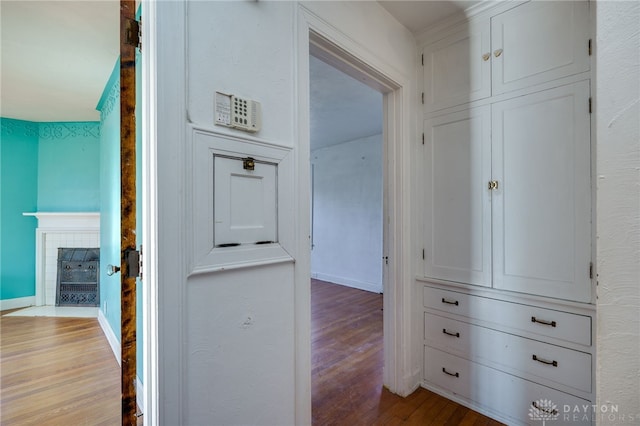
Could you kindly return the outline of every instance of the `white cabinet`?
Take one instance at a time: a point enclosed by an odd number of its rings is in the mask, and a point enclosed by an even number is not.
[[[425,374],[432,390],[441,391],[446,388],[446,393],[454,397],[461,397],[478,407],[484,407],[483,411],[498,418],[510,425],[536,425],[545,420],[554,425],[591,425],[592,414],[590,401],[535,383],[429,347],[425,347]],[[567,414],[564,410],[580,411],[580,415]]]
[[[493,231],[493,284],[495,288],[583,302],[591,302],[591,280],[589,275],[591,256],[590,116],[588,111],[589,83],[585,81],[492,104],[492,176],[499,184],[492,197]]]
[[[424,378],[426,387],[439,393],[444,394],[509,424],[529,424],[537,406],[546,404],[557,406],[557,416],[552,416],[555,424],[591,424],[590,412],[586,412],[593,399],[593,375],[592,316],[558,311],[524,303],[516,303],[428,286],[423,287],[424,314]],[[582,415],[576,417],[572,415],[577,409]]]
[[[587,303],[591,301],[591,160],[589,98],[589,82],[583,81],[479,107],[425,119],[424,171],[424,276],[437,279]],[[496,187],[489,190],[489,182],[495,182]]]
[[[585,1],[532,1],[512,8],[489,19],[474,20],[460,26],[451,34],[426,46],[423,51],[424,103],[427,111],[434,111],[540,84],[549,81],[589,71],[589,3]]]
[[[423,212],[426,223],[425,272],[426,276],[447,280],[491,287],[491,212],[489,198],[485,186],[491,175],[491,118],[489,105],[453,114],[438,117],[425,121],[425,137],[424,162],[429,173],[425,178],[425,192],[428,200]]]
[[[429,46],[423,51],[424,71],[424,101],[428,110],[436,110],[488,97],[491,93],[490,30],[489,21],[487,20],[469,26],[465,25],[456,33]]]
[[[421,213],[424,240],[419,282],[423,285],[424,345],[423,386],[509,424],[536,424],[547,420],[562,424],[591,424],[590,409],[594,396],[593,294],[592,261],[592,205],[589,31],[589,3],[585,1],[504,2],[435,39],[423,47],[424,71],[423,159],[420,186],[424,201]],[[573,416],[575,408],[583,415]]]
[[[492,68],[492,87],[494,95],[575,74],[589,70],[589,3],[585,1],[532,1],[491,18]]]

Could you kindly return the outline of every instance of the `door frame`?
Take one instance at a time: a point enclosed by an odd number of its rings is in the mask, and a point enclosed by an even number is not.
[[[413,349],[411,335],[412,295],[410,219],[410,146],[407,142],[411,120],[408,113],[411,99],[408,95],[409,80],[379,58],[300,4],[297,29],[298,129],[298,208],[302,226],[298,229],[300,249],[296,265],[296,293],[295,297],[296,335],[296,424],[306,424],[311,413],[310,382],[310,323],[308,317],[310,310],[310,192],[308,181],[310,174],[309,57],[311,53],[334,67],[383,93],[384,128],[383,133],[383,255],[389,257],[389,264],[383,267],[383,285],[384,361],[383,384],[392,392],[405,396],[414,391],[417,383],[411,364]],[[297,391],[309,388],[309,394]]]

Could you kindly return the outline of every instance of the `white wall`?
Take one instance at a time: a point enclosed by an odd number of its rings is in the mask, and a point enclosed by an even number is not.
[[[311,277],[331,282],[378,293],[382,293],[382,244],[383,240],[382,203],[382,133],[312,151],[311,160],[314,168],[313,175],[313,248],[311,254]]]
[[[154,85],[157,95],[157,138],[157,163],[158,341],[158,406],[148,408],[152,415],[157,410],[160,424],[257,424],[283,425],[311,423],[310,409],[309,198],[309,146],[304,107],[297,105],[306,95],[298,91],[299,80],[308,79],[308,55],[297,56],[307,48],[299,45],[298,27],[304,20],[296,2],[157,2],[158,71]],[[188,122],[206,130],[238,136],[238,144],[276,145],[292,148],[294,176],[289,177],[297,208],[278,213],[287,216],[290,226],[278,232],[291,234],[296,243],[288,249],[295,262],[267,266],[255,265],[233,270],[195,274],[192,266],[201,260],[195,256],[190,231],[192,224],[211,219],[194,209],[192,162]],[[340,3],[310,5],[317,23],[332,22],[326,26],[375,59],[375,65],[399,71],[396,75],[411,76],[415,61],[414,38],[375,2]],[[244,133],[213,126],[213,92],[222,91],[252,98],[262,102],[263,128],[256,140]],[[411,121],[407,117],[398,130],[409,139]]]
[[[595,106],[597,149],[596,183],[597,187],[597,270],[598,274],[597,303],[597,359],[596,376],[598,405],[611,404],[618,406],[618,416],[598,416],[598,424],[640,424],[640,107],[640,2],[597,1],[596,6],[596,91]],[[628,416],[623,422],[621,415]]]

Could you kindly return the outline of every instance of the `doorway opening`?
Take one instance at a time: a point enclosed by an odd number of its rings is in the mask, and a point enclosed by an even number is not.
[[[386,284],[387,249],[385,243],[386,192],[385,163],[385,94],[389,89],[373,83],[373,78],[324,46],[322,39],[311,36],[309,66],[310,108],[311,234],[311,276],[312,418],[314,423],[325,423],[358,415],[372,398],[378,399],[384,384],[384,324],[383,295]]]

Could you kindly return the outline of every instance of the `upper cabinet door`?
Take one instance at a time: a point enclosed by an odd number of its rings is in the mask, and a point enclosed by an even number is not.
[[[426,47],[423,52],[424,64],[424,102],[427,111],[432,111],[466,103],[475,100],[491,96],[490,56],[491,52],[490,41],[490,22],[486,20],[472,25],[462,27],[459,31],[437,42]]]
[[[587,1],[532,1],[491,18],[492,64],[492,88],[495,95],[590,70],[588,47],[589,39],[588,31],[589,6]]]
[[[491,175],[491,127],[490,106],[481,107],[433,118],[425,122],[424,169],[426,173],[424,185],[425,195],[425,205],[423,210],[425,227],[425,268],[424,273],[426,277],[484,286],[491,286],[491,218],[490,193],[486,187]]]
[[[492,174],[498,185],[492,194],[493,214],[493,279],[495,288],[587,303],[591,301],[591,282],[589,274],[591,255],[591,197],[590,116],[588,111],[589,81],[576,83],[492,104]]]

